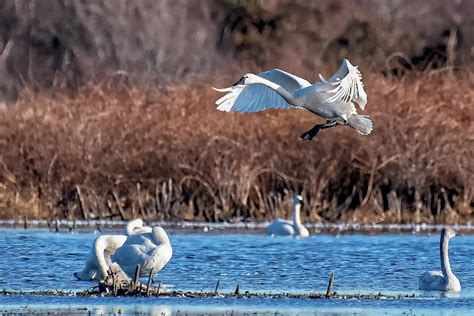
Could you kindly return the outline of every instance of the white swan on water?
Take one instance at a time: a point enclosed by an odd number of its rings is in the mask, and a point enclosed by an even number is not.
[[[148,233],[152,232],[152,228],[148,226],[144,226],[143,224],[143,220],[140,218],[139,218],[129,221],[126,227],[126,234],[129,236],[139,233]]]
[[[455,276],[451,269],[449,260],[448,249],[448,244],[450,239],[456,236],[461,236],[462,234],[455,232],[451,227],[446,227],[441,231],[440,244],[441,271],[427,271],[422,274],[419,280],[419,290],[426,290],[451,291],[457,292],[461,291],[461,287],[459,279]]]
[[[302,203],[303,199],[301,195],[297,195],[293,200],[292,207],[292,221],[285,220],[281,219],[277,219],[267,226],[267,233],[271,235],[289,236],[302,237],[308,237],[309,233],[307,229],[302,225],[300,217],[301,201]]]
[[[143,226],[143,219],[138,218],[128,222],[125,230],[127,235],[101,235],[95,239],[91,250],[87,256],[85,266],[83,270],[79,272],[75,272],[74,275],[78,280],[104,280],[112,263],[110,256],[114,254],[118,248],[122,247],[126,241],[128,236],[143,233],[151,232],[152,228],[147,226]]]
[[[80,280],[103,280],[107,276],[107,272],[111,263],[110,256],[115,253],[115,251],[125,243],[127,239],[127,235],[101,235],[95,239],[92,248],[87,257],[84,269],[82,271],[73,273],[75,277]]]
[[[157,273],[168,263],[172,256],[172,248],[168,236],[163,228],[157,226],[152,228],[152,232],[148,233],[135,234],[128,237],[124,244],[111,256],[111,261],[117,263],[124,272],[129,276],[133,276],[137,265],[140,264],[140,276],[148,275],[153,268],[153,273]]]

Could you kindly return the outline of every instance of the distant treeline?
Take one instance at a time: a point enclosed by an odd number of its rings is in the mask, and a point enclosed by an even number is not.
[[[0,0],[0,50],[5,50],[0,61],[0,101],[12,104],[24,87],[37,90],[73,88],[91,80],[99,80],[111,74],[126,74],[138,80],[155,83],[165,83],[188,78],[195,80],[196,76],[227,73],[244,64],[253,69],[283,68],[312,79],[320,72],[332,71],[344,57],[358,65],[398,75],[407,70],[471,64],[474,41],[474,2],[433,0],[417,1],[380,1],[376,0],[348,1],[206,0],[175,1],[171,0],[148,0],[134,1],[122,0],[80,1],[58,0],[39,1],[23,0]]]

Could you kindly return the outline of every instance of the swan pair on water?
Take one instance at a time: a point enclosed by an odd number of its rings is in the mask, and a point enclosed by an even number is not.
[[[142,219],[135,219],[127,224],[126,231],[126,235],[103,235],[96,238],[86,260],[85,268],[82,271],[74,273],[74,276],[80,280],[103,280],[107,275],[107,271],[113,266],[119,269],[129,277],[134,275],[136,266],[140,264],[140,276],[148,275],[152,269],[154,273],[159,272],[169,261],[172,256],[172,249],[170,241],[166,233],[163,228],[157,226],[152,228],[144,225]]]

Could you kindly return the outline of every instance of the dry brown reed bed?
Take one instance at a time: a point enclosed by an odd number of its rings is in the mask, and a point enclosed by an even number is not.
[[[474,177],[474,134],[473,119],[474,85],[473,74],[467,71],[453,75],[448,69],[398,79],[386,78],[378,74],[366,74],[365,79],[369,101],[367,111],[374,121],[374,133],[366,138],[345,127],[324,130],[313,142],[301,142],[297,137],[315,122],[316,118],[310,114],[298,111],[271,111],[253,114],[223,113],[215,110],[214,102],[218,95],[206,84],[176,84],[158,88],[134,85],[121,77],[82,87],[77,93],[24,93],[16,106],[0,112],[0,213],[3,218],[108,218],[127,219],[140,216],[148,220],[187,220],[210,221],[244,220],[259,221],[288,216],[290,197],[300,192],[306,199],[302,216],[304,221],[398,223],[424,222],[437,223],[463,223],[472,221]],[[218,83],[231,82],[230,78],[221,78]]]

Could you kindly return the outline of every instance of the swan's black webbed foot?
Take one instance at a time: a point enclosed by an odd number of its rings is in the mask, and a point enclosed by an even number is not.
[[[332,122],[328,120],[327,120],[325,124],[318,124],[314,125],[311,129],[302,134],[300,137],[301,138],[306,141],[308,140],[312,140],[317,134],[321,129],[324,129],[332,127],[338,124],[337,123],[336,121]]]
[[[316,126],[302,134],[300,137],[302,140],[307,141],[311,140],[316,136],[320,129],[319,127],[315,128]]]

